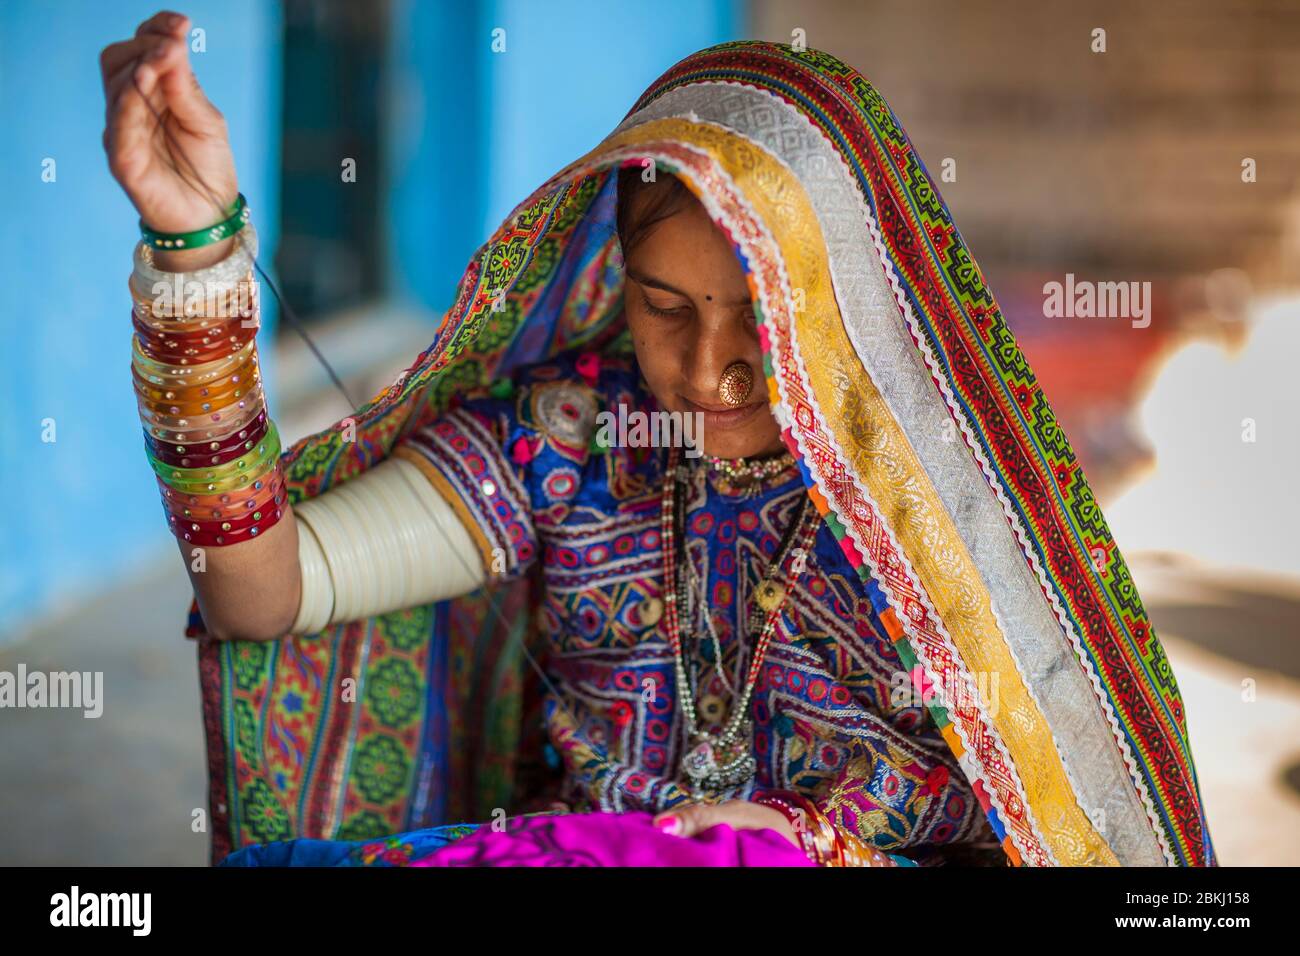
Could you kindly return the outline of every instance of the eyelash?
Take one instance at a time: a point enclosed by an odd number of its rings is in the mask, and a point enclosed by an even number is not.
[[[644,308],[651,314],[657,316],[670,318],[675,317],[682,313],[687,307],[684,306],[669,310],[660,308],[653,305],[642,292],[642,300]],[[747,313],[752,317],[753,313],[751,308]]]
[[[670,310],[660,308],[653,305],[643,293],[642,296],[643,306],[650,314],[662,317],[674,317],[680,314],[684,307],[680,307]]]

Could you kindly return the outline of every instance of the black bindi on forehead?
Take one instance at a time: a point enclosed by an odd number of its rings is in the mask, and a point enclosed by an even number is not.
[[[713,298],[711,294],[706,294],[706,300],[708,301],[712,301],[712,297]]]

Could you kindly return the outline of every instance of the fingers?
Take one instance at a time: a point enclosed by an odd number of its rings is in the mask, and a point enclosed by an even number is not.
[[[722,821],[719,807],[707,805],[688,805],[658,815],[652,820],[653,824],[671,835],[682,837],[693,837]]]
[[[148,79],[148,74],[144,69],[143,65],[160,50],[165,38],[155,37],[142,42],[139,57],[126,61],[106,83],[106,116],[110,121],[124,101],[138,87],[144,87],[142,80]],[[162,102],[160,92],[155,107],[161,109]],[[152,89],[145,89],[143,95],[150,96]],[[155,84],[149,82],[150,88]]]
[[[202,111],[206,98],[194,95],[197,85],[189,65],[186,38],[189,21],[187,17],[168,11],[162,11],[140,25],[133,39],[107,46],[101,54],[101,66],[106,97],[106,114],[110,125],[120,110],[127,107],[133,90],[148,97],[154,112],[159,112],[166,106],[173,106],[167,99],[178,96],[178,118],[188,124],[205,121],[207,129],[216,127],[209,111]],[[180,71],[176,78],[168,78],[170,71]],[[167,78],[166,90],[158,81]]]
[[[225,118],[207,98],[192,71],[186,45],[182,42],[177,44],[178,54],[174,49],[152,66],[161,74],[161,89],[168,108],[181,124],[194,133],[225,136]]]
[[[166,53],[165,46],[168,42],[181,43],[167,27],[170,18],[179,15],[163,13],[142,23],[134,39],[111,45],[101,53],[101,66],[105,91],[106,109],[106,123],[112,128],[115,117],[121,122],[128,118],[120,115],[121,111],[133,97],[133,89],[138,86],[151,87],[149,72],[141,68],[143,63],[156,62]],[[157,112],[164,104],[160,93],[151,104]],[[181,16],[178,26],[184,27],[189,22]],[[151,91],[145,88],[144,95],[149,96]]]
[[[188,44],[183,36],[150,34],[140,41],[147,45],[133,79],[128,72],[123,82],[136,82],[160,113],[164,105],[182,126],[192,133],[203,135],[224,135],[224,118],[207,98],[194,75],[188,55]],[[152,95],[156,85],[158,96]]]
[[[147,33],[163,33],[179,36],[183,35],[188,24],[188,17],[172,11],[161,11],[152,17],[141,23],[136,32],[136,36],[140,37]]]
[[[178,14],[164,11],[143,22],[132,39],[111,44],[102,51],[100,57],[102,78],[107,91],[110,79],[117,75],[126,64],[139,58],[149,46],[157,42],[156,38],[167,37],[183,38],[189,23],[188,18]]]
[[[112,78],[120,72],[123,67],[137,60],[145,48],[146,38],[134,38],[129,40],[111,44],[103,49],[100,55],[101,75],[106,94],[109,90]]]
[[[106,100],[106,130],[103,138],[112,171],[124,184],[148,168],[157,118],[167,111],[184,130],[202,136],[225,136],[225,120],[205,97],[189,65],[187,35],[189,19],[165,10],[141,24],[133,39],[110,45],[101,54]]]
[[[135,178],[148,167],[150,156],[150,137],[155,126],[151,115],[162,110],[164,104],[161,92],[157,90],[156,75],[145,73],[144,68],[131,61],[123,66],[113,81],[117,92],[109,102],[104,137],[104,142],[111,172],[125,185],[134,182]]]
[[[177,68],[189,71],[187,49],[184,42],[170,37],[156,37],[143,54],[138,64],[130,65],[124,70],[123,83],[135,88],[137,92],[146,97],[158,112],[167,105],[165,93],[161,86],[161,80],[169,72]]]

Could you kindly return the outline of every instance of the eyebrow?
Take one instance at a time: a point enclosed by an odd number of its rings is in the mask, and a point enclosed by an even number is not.
[[[676,294],[688,299],[692,298],[689,294],[660,279],[646,275],[634,269],[625,267],[625,274],[638,283],[645,286]],[[747,306],[752,304],[752,299],[747,297],[742,300],[738,300],[730,304],[736,306]]]

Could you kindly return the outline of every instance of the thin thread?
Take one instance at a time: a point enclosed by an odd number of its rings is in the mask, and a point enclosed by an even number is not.
[[[132,81],[134,88],[154,117],[170,149],[166,158],[169,166],[185,184],[206,197],[220,217],[224,215],[225,209],[220,200],[204,180],[164,122],[163,116],[155,109],[141,89],[138,80],[133,72]],[[314,342],[296,313],[284,298],[275,282],[270,278],[255,257],[250,255],[256,271],[271,289],[282,312],[325,370],[332,382],[346,400],[350,410],[356,410],[358,406],[333,368]],[[190,172],[189,176],[179,168],[171,155],[171,150],[184,161]],[[247,248],[240,232],[234,235],[242,248]]]

